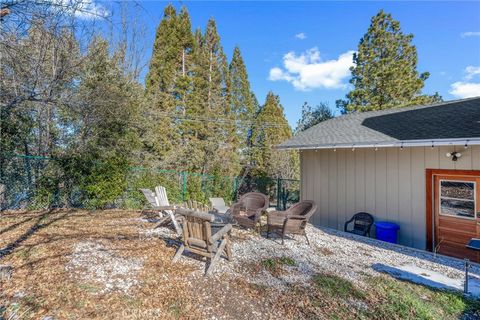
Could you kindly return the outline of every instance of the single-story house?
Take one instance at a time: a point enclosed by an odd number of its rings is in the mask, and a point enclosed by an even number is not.
[[[358,212],[370,212],[376,220],[395,222],[400,226],[398,243],[420,249],[435,250],[440,253],[479,261],[480,255],[465,246],[471,238],[480,238],[480,97],[421,106],[416,106],[343,115],[320,123],[284,142],[278,148],[299,150],[301,161],[301,198],[315,200],[319,208],[311,220],[312,224],[343,230],[345,222]]]

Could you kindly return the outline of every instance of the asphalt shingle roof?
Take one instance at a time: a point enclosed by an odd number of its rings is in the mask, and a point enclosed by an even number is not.
[[[286,141],[279,145],[278,148],[334,147],[336,145],[366,145],[382,143],[396,143],[404,141],[472,138],[480,138],[480,97],[458,100],[423,106],[416,106],[369,112],[348,114],[325,121],[314,126]]]

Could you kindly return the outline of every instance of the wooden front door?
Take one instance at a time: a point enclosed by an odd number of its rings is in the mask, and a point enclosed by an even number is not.
[[[459,258],[467,258],[473,261],[480,262],[480,255],[478,252],[465,248],[471,238],[480,238],[480,177],[470,176],[436,175],[434,181],[434,194],[435,250],[439,253]]]

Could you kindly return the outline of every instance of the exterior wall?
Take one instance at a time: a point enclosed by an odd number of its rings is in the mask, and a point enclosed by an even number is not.
[[[356,212],[365,211],[373,214],[376,220],[385,220],[395,222],[400,225],[399,243],[405,245],[425,249],[426,245],[426,210],[425,169],[439,169],[480,170],[480,146],[469,146],[467,150],[462,146],[448,146],[446,147],[433,147],[389,148],[381,148],[376,151],[372,148],[343,149],[309,150],[301,150],[301,198],[315,201],[319,207],[310,222],[314,224],[343,230],[344,223]],[[446,156],[446,152],[458,151],[463,154],[456,163]]]

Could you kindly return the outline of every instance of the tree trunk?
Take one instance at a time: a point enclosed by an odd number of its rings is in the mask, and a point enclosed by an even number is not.
[[[184,78],[186,74],[185,67],[185,49],[182,49],[182,74]]]

